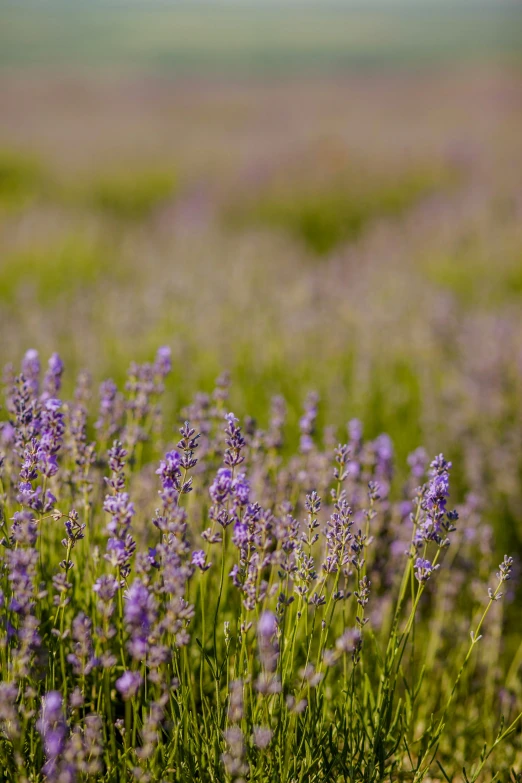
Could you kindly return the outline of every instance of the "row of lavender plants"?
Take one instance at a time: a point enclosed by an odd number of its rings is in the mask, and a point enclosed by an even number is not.
[[[171,362],[169,349],[161,347],[153,363],[131,366],[124,391],[107,380],[95,396],[85,373],[79,376],[72,400],[60,400],[63,363],[55,353],[43,375],[37,351],[27,351],[19,372],[9,365],[5,371],[5,403],[0,432],[0,612],[0,778],[7,781],[235,781],[462,781],[519,780],[521,705],[516,684],[521,652],[507,657],[505,609],[510,599],[511,557],[496,563],[491,530],[482,522],[474,497],[465,498],[457,512],[448,505],[451,464],[441,454],[431,460],[421,447],[408,457],[409,477],[403,487],[394,478],[394,447],[386,434],[366,441],[359,420],[350,421],[340,440],[332,428],[316,433],[318,397],[310,393],[305,401],[298,444],[285,443],[285,401],[276,397],[265,429],[246,416],[241,423],[227,407],[229,379],[221,376],[212,394],[198,394],[180,417],[179,435],[165,434],[160,403]]]

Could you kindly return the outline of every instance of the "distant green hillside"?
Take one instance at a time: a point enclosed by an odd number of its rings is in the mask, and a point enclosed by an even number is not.
[[[431,1],[414,4],[387,3],[359,5],[343,4],[338,6],[299,4],[226,4],[106,3],[104,2],[0,3],[0,67],[21,66],[115,66],[154,69],[174,69],[181,72],[226,70],[243,71],[326,69],[353,66],[369,67],[389,64],[430,63],[475,59],[518,60],[522,49],[522,6],[518,4],[484,5],[470,2],[453,5]]]

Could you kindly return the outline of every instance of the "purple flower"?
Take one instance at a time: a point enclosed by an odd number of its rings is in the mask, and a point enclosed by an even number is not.
[[[45,476],[50,477],[57,473],[58,469],[56,456],[61,447],[65,428],[64,417],[60,410],[62,404],[61,401],[55,398],[48,398],[42,410],[41,421],[41,434],[40,441],[37,453],[40,472]]]
[[[362,441],[363,429],[360,420],[353,418],[348,424],[348,431],[350,440],[353,444],[360,445]]]
[[[93,590],[98,594],[100,601],[106,602],[111,601],[114,597],[119,588],[119,584],[115,577],[111,575],[99,577],[93,586]]]
[[[274,638],[277,630],[277,618],[271,611],[263,611],[258,621],[257,629],[259,652],[260,661],[265,672],[276,672],[279,649],[277,642]]]
[[[253,740],[257,748],[264,749],[269,745],[273,735],[273,733],[271,729],[259,726],[254,726],[253,733]]]
[[[210,496],[215,504],[224,504],[231,494],[232,490],[232,470],[229,468],[220,468],[217,473],[216,477],[209,489]]]
[[[226,466],[232,468],[239,465],[244,461],[244,457],[241,452],[245,445],[245,441],[241,433],[241,428],[237,426],[238,420],[233,413],[229,413],[224,416],[227,423],[225,430],[225,442],[227,446],[224,457],[224,462]]]
[[[154,366],[155,372],[163,378],[165,378],[171,371],[172,366],[171,355],[171,349],[167,346],[163,346],[158,349],[155,360]]]
[[[43,388],[42,399],[46,399],[54,397],[59,393],[61,386],[61,379],[64,368],[64,364],[57,353],[53,353],[48,362],[48,369],[45,374],[43,384]]]
[[[107,526],[107,531],[112,534],[117,533],[121,536],[127,531],[131,523],[132,518],[135,513],[134,504],[130,501],[128,493],[122,492],[115,495],[108,495],[105,500],[103,506],[104,510],[110,514],[111,518]]]
[[[34,349],[28,349],[26,352],[22,361],[22,372],[32,391],[34,396],[38,395],[39,388],[40,366],[40,362],[38,352]]]
[[[65,748],[67,729],[62,707],[63,703],[61,694],[56,691],[50,691],[43,697],[41,714],[36,726],[42,737],[46,758],[46,762],[42,770],[48,781],[59,781],[59,758]]]
[[[101,437],[107,439],[113,437],[119,430],[124,409],[122,396],[119,392],[114,382],[110,378],[100,384],[100,401],[98,417],[94,427],[101,432]]]
[[[245,473],[239,473],[232,483],[232,490],[234,494],[234,498],[238,505],[243,506],[247,505],[249,501],[250,485]]]
[[[425,472],[428,460],[428,456],[424,448],[419,447],[408,456],[407,461],[410,468],[412,477],[417,481],[421,479]]]
[[[243,522],[237,522],[234,527],[232,538],[233,542],[238,548],[242,548],[249,540],[249,528],[247,524]]]
[[[95,667],[99,665],[99,660],[94,657],[92,640],[91,636],[92,626],[92,620],[81,611],[73,620],[72,629],[72,637],[75,642],[73,646],[74,652],[67,656],[67,660],[72,666],[76,675],[87,676]]]
[[[122,577],[126,577],[130,572],[130,562],[136,548],[136,544],[131,535],[127,534],[124,538],[118,538],[112,537],[108,539],[107,546],[107,551],[104,558],[114,566],[118,568]]]
[[[120,678],[115,681],[116,688],[123,698],[126,701],[134,697],[140,688],[142,682],[142,678],[139,672],[135,672],[127,670]]]
[[[38,560],[38,553],[33,547],[21,548],[7,550],[7,562],[9,575],[8,577],[11,589],[11,594],[10,609],[18,614],[29,614],[34,606],[35,598],[35,593],[34,584],[36,577],[36,568]]]
[[[154,597],[140,580],[136,579],[125,595],[124,617],[127,628],[130,632],[129,651],[135,660],[142,660],[148,652],[148,638],[155,620],[157,611],[156,602]]]
[[[304,413],[299,422],[299,426],[301,434],[300,443],[300,449],[303,453],[307,453],[312,450],[314,445],[312,437],[315,431],[315,426],[318,412],[317,407],[319,399],[317,392],[310,392],[305,400]]]
[[[414,569],[415,576],[420,583],[424,583],[427,582],[434,572],[440,567],[439,565],[433,566],[429,560],[418,557],[415,562]]]
[[[176,484],[177,480],[181,474],[180,468],[181,460],[181,456],[177,451],[173,450],[174,451],[167,452],[164,459],[160,461],[160,467],[156,470],[156,474],[159,475],[164,486],[168,486]]]
[[[194,566],[198,568],[202,571],[206,571],[210,568],[212,564],[206,561],[206,553],[202,550],[197,550],[192,553],[192,559],[191,561]]]
[[[416,539],[417,547],[427,541],[435,541],[441,548],[450,544],[447,534],[455,530],[454,522],[459,518],[457,512],[446,510],[449,493],[449,471],[452,463],[446,461],[441,453],[431,463],[429,473],[429,481],[423,488],[421,502],[422,515],[419,522]]]
[[[271,611],[264,611],[260,617],[257,626],[257,630],[260,637],[266,638],[270,639],[276,632],[277,628],[277,618]]]

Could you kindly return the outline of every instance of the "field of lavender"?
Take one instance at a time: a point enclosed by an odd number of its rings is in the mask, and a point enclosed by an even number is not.
[[[0,417],[0,780],[8,783],[141,782],[254,783],[478,783],[522,781],[522,638],[520,633],[522,532],[522,89],[519,64],[505,58],[406,68],[341,69],[343,34],[321,27],[319,40],[337,41],[336,70],[239,75],[231,72],[183,74],[124,68],[19,67],[35,34],[12,5],[0,57],[0,362],[5,365]],[[145,58],[147,26],[134,39],[128,32],[115,43]],[[40,37],[53,50],[57,31],[50,21]],[[475,25],[485,43],[490,29],[477,15]],[[83,56],[81,36],[68,41]]]

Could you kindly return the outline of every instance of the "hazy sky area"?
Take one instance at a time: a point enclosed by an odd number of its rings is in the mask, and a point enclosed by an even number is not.
[[[151,0],[55,0],[51,2],[7,2],[0,3],[0,67],[35,66],[117,67],[184,72],[218,70],[263,71],[373,67],[385,64],[436,63],[474,59],[520,62],[522,47],[522,4],[505,0],[494,3],[481,0],[437,0],[346,0],[336,3],[299,0],[211,0],[186,2]]]

